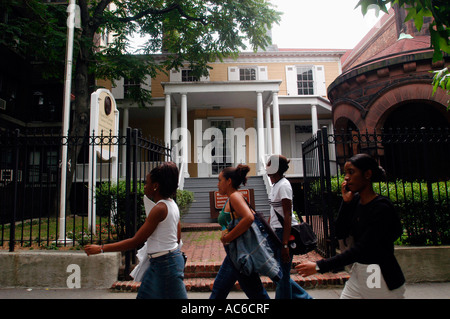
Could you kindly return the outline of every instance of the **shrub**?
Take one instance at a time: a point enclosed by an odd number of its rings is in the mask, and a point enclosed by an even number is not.
[[[106,182],[97,187],[95,196],[97,213],[98,216],[107,216],[111,215],[111,222],[115,225],[117,233],[118,239],[119,240],[126,238],[126,185],[125,181],[119,181],[117,184]],[[144,185],[142,182],[138,182],[137,187],[137,214],[136,218],[137,226],[137,230],[144,222],[146,217],[143,199],[144,193]],[[177,202],[181,213],[185,211],[193,200],[193,193],[186,190],[177,190],[175,201]]]
[[[441,181],[428,184],[422,181],[406,181],[398,179],[394,181],[375,183],[373,185],[375,192],[387,197],[392,201],[398,212],[404,228],[404,235],[395,243],[399,244],[416,245],[420,246],[427,245],[441,245],[450,244],[450,181]],[[335,176],[331,178],[331,190],[332,192],[328,198],[328,204],[331,208],[334,216],[337,217],[338,210],[342,199],[341,194],[341,184],[344,180],[344,176]],[[310,201],[320,201],[320,183],[316,181],[311,184],[311,191],[308,197]],[[429,187],[432,191],[429,195]]]

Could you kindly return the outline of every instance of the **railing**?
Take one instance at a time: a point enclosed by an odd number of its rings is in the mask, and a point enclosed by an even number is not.
[[[13,251],[16,245],[31,247],[52,247],[58,244],[66,246],[76,246],[91,242],[109,242],[121,239],[125,236],[132,236],[139,225],[140,217],[143,213],[138,195],[143,193],[143,185],[147,173],[159,163],[171,158],[171,151],[158,141],[150,138],[143,138],[137,130],[128,129],[127,135],[111,136],[98,135],[63,136],[59,134],[44,132],[0,132],[0,245]],[[58,238],[60,227],[58,221],[59,212],[60,174],[60,153],[62,144],[67,144],[69,160],[66,209],[65,214],[65,230],[66,238]],[[88,151],[102,145],[102,152],[106,152],[114,146],[127,148],[125,153],[117,152],[119,165],[113,166],[111,161],[97,160],[94,196],[96,201],[89,201],[89,176],[93,174],[89,169],[90,154],[96,154]],[[93,221],[88,219],[89,207],[95,207],[96,213]],[[118,185],[114,181],[113,176],[119,176]],[[122,220],[125,224],[119,222],[121,214],[125,216]],[[95,229],[90,229],[89,225],[94,225]]]
[[[397,243],[416,245],[437,245],[450,244],[450,165],[448,165],[450,157],[450,129],[422,129],[383,130],[370,132],[346,131],[336,131],[329,135],[325,128],[321,130],[303,145],[305,205],[307,219],[311,222],[319,238],[319,251],[325,256],[332,255],[336,246],[333,230],[333,220],[336,218],[341,201],[340,186],[343,181],[343,168],[346,161],[352,156],[359,153],[368,153],[374,157],[385,170],[387,174],[387,181],[374,184],[375,191],[391,199],[399,213],[403,224],[404,233]],[[337,160],[333,163],[328,157],[329,145],[335,149]]]

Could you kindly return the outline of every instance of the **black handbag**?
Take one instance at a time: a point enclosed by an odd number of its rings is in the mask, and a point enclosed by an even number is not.
[[[291,238],[293,239],[288,242],[288,246],[291,252],[296,255],[302,255],[307,253],[313,250],[317,247],[317,237],[312,228],[308,223],[304,222],[302,218],[299,216],[300,220],[300,224],[291,226]],[[284,218],[279,214],[275,211],[276,214],[281,224],[284,225]]]

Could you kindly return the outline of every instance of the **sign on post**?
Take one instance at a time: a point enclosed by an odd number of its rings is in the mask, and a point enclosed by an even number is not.
[[[217,191],[211,191],[210,194],[210,214],[211,218],[217,218],[219,214],[226,202],[228,198],[228,196],[219,194],[219,192]],[[238,191],[242,194],[249,204],[250,203],[253,207],[255,206],[254,201],[254,189],[239,189]]]
[[[106,89],[99,89],[91,94],[90,132],[91,135],[94,131],[94,146],[89,148],[89,171],[88,214],[88,226],[92,234],[95,234],[96,209],[95,200],[95,191],[97,176],[97,156],[104,160],[111,160],[112,169],[111,170],[111,181],[117,183],[118,147],[118,143],[102,143],[97,139],[101,136],[105,137],[114,136],[118,136],[119,124],[119,112],[114,98],[110,91]]]

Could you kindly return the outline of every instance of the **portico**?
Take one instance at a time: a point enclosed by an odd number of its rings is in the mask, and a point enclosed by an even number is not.
[[[330,117],[331,107],[327,99],[317,96],[302,97],[298,96],[278,96],[281,80],[264,80],[262,81],[234,81],[212,82],[208,81],[188,82],[161,82],[164,92],[164,143],[188,151],[179,153],[184,163],[195,162],[200,157],[207,143],[200,138],[193,136],[193,132],[189,132],[188,125],[188,112],[192,110],[220,110],[247,109],[257,113],[255,122],[246,126],[244,121],[237,119],[230,125],[234,129],[242,128],[244,131],[255,127],[256,138],[255,145],[244,145],[245,148],[256,154],[256,171],[258,176],[264,174],[264,168],[267,157],[272,154],[282,154],[281,116],[291,115],[304,117],[312,126],[311,134],[319,128],[319,118],[325,114]],[[234,144],[232,165],[242,162],[249,163],[249,154],[243,158],[238,153]],[[204,163],[199,162],[198,167],[199,176],[211,176],[212,172],[207,170]],[[209,128],[210,122],[203,120],[202,133]],[[184,177],[189,177],[188,166],[184,165],[183,171]],[[180,116],[180,126],[176,125]],[[188,155],[192,148],[193,156]],[[193,147],[189,144],[193,141]],[[218,120],[217,116],[213,120]],[[226,115],[223,119],[227,119]]]

